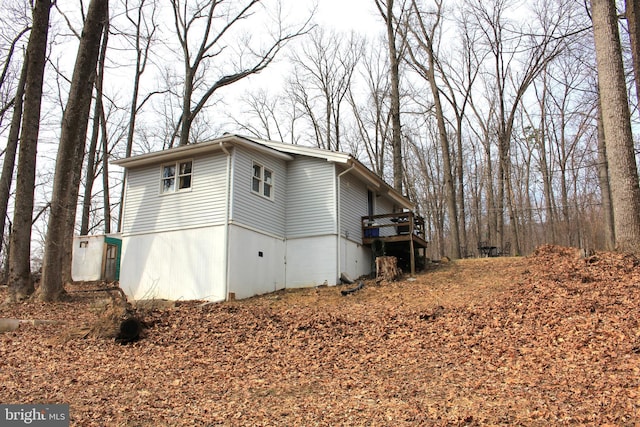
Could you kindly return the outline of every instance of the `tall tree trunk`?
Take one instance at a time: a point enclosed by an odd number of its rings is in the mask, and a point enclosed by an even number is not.
[[[444,114],[436,81],[435,76],[433,53],[431,51],[429,56],[430,60],[428,78],[434,100],[438,129],[438,133],[442,154],[443,162],[447,209],[449,217],[449,221],[451,237],[451,257],[455,259],[460,259],[460,244],[458,218],[454,177],[452,171],[452,166],[449,142],[446,129]]]
[[[34,202],[35,172],[40,119],[42,91],[46,54],[51,0],[36,0],[33,12],[33,21],[27,49],[27,75],[25,85],[25,92],[23,114],[20,139],[13,226],[10,242],[9,272],[10,300],[15,301],[21,300],[32,294],[34,290],[34,285],[31,278],[30,264],[31,232]]]
[[[107,234],[111,233],[111,220],[112,222],[111,213],[110,193],[109,182],[109,154],[108,141],[107,124],[104,110],[101,111],[102,133],[102,175],[103,199],[104,232]]]
[[[612,205],[611,198],[611,194],[605,139],[600,103],[598,102],[597,138],[598,154],[598,176],[601,193],[602,207],[604,222],[603,226],[604,230],[604,241],[605,249],[609,250],[613,250],[615,246],[615,237]]]
[[[615,2],[611,0],[591,0],[593,25],[598,74],[599,90],[609,171],[614,218],[616,249],[636,254],[640,254],[640,191],[630,121],[630,117],[619,35]]]
[[[182,110],[181,124],[179,138],[179,146],[183,146],[188,144],[193,117],[191,107],[191,101],[193,94],[194,79],[195,81],[194,71],[187,61],[185,64],[185,83],[183,91]],[[173,144],[173,140],[169,142]],[[170,145],[170,149],[173,145]]]
[[[71,261],[70,254],[65,250],[67,242],[72,241],[77,199],[86,137],[92,90],[96,74],[96,66],[100,49],[100,42],[108,15],[108,0],[92,0],[89,5],[76,60],[67,105],[63,114],[62,127],[55,172],[51,208],[46,237],[42,279],[40,290],[40,299],[46,301],[58,300],[64,293],[65,270],[70,268]]]
[[[458,210],[458,215],[460,247],[465,248],[466,252],[468,245],[467,237],[466,210],[465,202],[464,169],[463,147],[462,138],[462,117],[458,117],[457,121],[456,144],[456,155],[457,171],[456,175],[457,181],[457,193],[456,191]],[[464,256],[464,253],[459,255]]]
[[[486,193],[487,225],[486,239],[490,242],[494,242],[497,240],[498,228],[498,214],[496,200],[494,177],[494,167],[491,152],[491,141],[489,135],[485,133],[484,138],[484,145],[485,153],[484,153],[486,164],[485,166],[486,170],[485,176],[486,182]],[[478,236],[478,240],[485,240],[484,236]]]
[[[513,190],[511,171],[511,164],[508,162],[505,175],[505,186],[507,194],[507,205],[510,221],[510,233],[511,247],[514,255],[520,255],[521,251],[520,244],[520,235],[518,217],[516,210],[516,203]],[[506,242],[503,240],[500,246],[503,247]]]
[[[10,126],[0,180],[0,252],[2,249],[2,242],[4,241],[5,225],[7,218],[7,213],[15,163],[22,117],[24,93],[27,74],[27,67],[28,61],[26,57],[23,63],[20,77],[14,98],[14,110]]]
[[[84,190],[81,221],[80,234],[85,236],[89,231],[89,226],[93,187],[95,181],[97,168],[96,159],[97,144],[101,122],[104,127],[104,121],[101,119],[104,113],[103,104],[103,90],[104,72],[106,53],[108,42],[108,30],[103,33],[98,62],[98,67],[95,84],[96,92],[96,100],[94,106],[94,111],[92,127],[91,139],[88,152],[87,164],[85,174],[85,186]]]
[[[386,0],[386,7],[378,0],[376,0],[376,4],[384,20],[386,25],[388,49],[390,65],[390,81],[391,89],[390,110],[392,126],[393,178],[393,183],[394,189],[401,193],[403,192],[403,175],[402,146],[400,108],[400,88],[399,67],[400,59],[398,55],[396,41],[396,33],[394,25],[394,17],[393,12],[394,0]]]
[[[95,180],[96,162],[96,153],[100,127],[100,110],[102,103],[100,90],[96,90],[96,101],[94,105],[94,109],[92,123],[92,128],[88,151],[86,152],[87,164],[85,174],[85,182],[82,206],[80,231],[80,235],[87,235],[89,231],[89,225],[91,209],[92,193],[93,185]]]
[[[546,68],[542,74],[542,92],[538,99],[540,111],[540,117],[539,128],[536,128],[532,120],[530,119],[531,128],[533,133],[531,137],[537,149],[543,184],[543,192],[545,203],[546,226],[544,230],[544,242],[547,243],[557,244],[557,237],[555,215],[555,206],[552,183],[553,177],[550,171],[546,143],[547,145],[547,114],[546,110],[548,89],[548,74]]]
[[[636,92],[637,101],[640,102],[640,1],[634,0],[625,0],[625,13],[628,23],[632,57],[633,68]]]

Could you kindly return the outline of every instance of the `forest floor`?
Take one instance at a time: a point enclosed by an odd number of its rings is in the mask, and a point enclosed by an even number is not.
[[[434,266],[413,280],[377,284],[368,281],[362,290],[342,297],[343,286],[285,291],[244,300],[217,304],[190,302],[151,306],[140,311],[148,328],[140,341],[123,345],[108,339],[77,333],[96,323],[107,305],[103,293],[73,293],[70,302],[47,304],[35,302],[0,307],[0,318],[60,320],[62,324],[21,325],[17,330],[0,334],[0,403],[69,403],[72,426],[173,426],[190,425],[269,426],[558,425],[638,425],[640,419],[640,259],[615,253],[600,253],[581,259],[573,249],[544,246],[528,257],[469,259]],[[6,288],[0,291],[0,301],[6,296]]]

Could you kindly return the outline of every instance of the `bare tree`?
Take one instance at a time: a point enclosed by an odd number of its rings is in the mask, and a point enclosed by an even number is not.
[[[468,3],[468,11],[484,35],[483,40],[490,53],[493,69],[486,77],[490,76],[497,99],[496,108],[498,150],[497,197],[498,221],[497,227],[498,243],[502,245],[505,241],[504,230],[504,210],[506,201],[510,223],[510,236],[514,252],[519,254],[519,240],[513,196],[510,178],[510,142],[517,110],[523,97],[534,80],[561,51],[565,47],[564,38],[571,26],[569,5],[563,3],[555,4],[544,2],[546,9],[539,13],[542,17],[539,28],[531,28],[526,34],[514,28],[507,18],[508,0],[499,0],[483,1],[475,0]],[[519,72],[514,71],[517,61]]]
[[[282,141],[287,141],[288,130],[283,115],[280,114],[280,106],[288,101],[282,96],[272,96],[267,90],[262,89],[252,91],[246,94],[242,99],[246,116],[241,118],[234,116],[230,118],[241,130],[259,138],[276,139]],[[291,127],[298,117],[294,114],[291,118]],[[253,124],[256,120],[258,124]]]
[[[390,94],[389,67],[389,61],[378,56],[380,47],[376,42],[368,48],[361,61],[360,79],[366,88],[366,98],[362,99],[355,95],[354,91],[350,88],[348,100],[353,110],[358,138],[362,143],[367,154],[368,162],[374,172],[381,177],[385,178],[386,156],[389,150],[389,143],[392,139],[391,134]]]
[[[434,49],[437,33],[440,29],[442,14],[442,2],[437,0],[434,3],[434,9],[426,11],[420,9],[416,0],[412,0],[411,5],[412,12],[411,20],[407,22],[407,30],[411,36],[411,43],[407,43],[407,50],[411,59],[411,65],[421,78],[427,81],[433,98],[433,103],[438,130],[438,135],[443,163],[443,176],[446,193],[447,207],[451,237],[451,256],[455,259],[460,258],[460,239],[458,219],[456,192],[451,159],[451,152],[445,117],[440,95],[440,90],[436,77],[436,53]],[[430,23],[428,18],[432,18]]]
[[[396,190],[401,193],[403,192],[403,175],[402,134],[400,111],[400,71],[401,53],[403,49],[398,47],[398,43],[402,43],[402,39],[398,41],[399,35],[399,28],[398,23],[403,21],[402,15],[406,7],[405,0],[402,1],[399,8],[400,13],[395,12],[395,0],[374,0],[380,14],[384,21],[387,35],[388,53],[390,68],[390,74],[391,94],[390,103],[392,130],[393,172],[393,185]]]
[[[30,265],[31,231],[34,201],[37,143],[39,132],[42,94],[51,3],[51,0],[36,0],[33,9],[33,21],[27,49],[27,72],[25,84],[25,92],[20,139],[13,226],[10,242],[9,275],[10,301],[19,301],[29,296],[35,289],[31,277]]]
[[[598,103],[597,137],[598,157],[597,165],[598,177],[601,194],[603,215],[604,219],[604,241],[605,249],[612,250],[615,248],[615,234],[614,219],[611,196],[611,190],[610,186],[604,130],[601,111],[599,101]]]
[[[363,48],[363,41],[352,32],[347,38],[340,34],[335,32],[328,33],[323,30],[315,30],[306,43],[299,50],[291,55],[294,68],[295,83],[290,90],[298,92],[295,97],[306,112],[313,127],[316,139],[316,145],[321,148],[337,151],[341,150],[341,118],[343,102],[350,89],[353,76]]]
[[[85,172],[84,189],[81,218],[80,235],[88,235],[89,219],[94,183],[96,176],[96,153],[100,129],[106,127],[106,123],[101,119],[103,116],[103,88],[105,65],[109,31],[104,31],[103,33],[99,56],[97,64],[97,70],[95,80],[96,98],[94,106],[92,129],[89,147],[87,151],[87,159]]]
[[[187,0],[171,0],[175,31],[180,45],[184,69],[184,75],[181,112],[174,134],[178,139],[178,145],[190,144],[191,129],[195,119],[208,103],[210,99],[220,88],[230,85],[265,69],[274,59],[286,43],[308,31],[308,21],[293,30],[284,27],[280,15],[272,42],[264,46],[255,46],[257,43],[249,38],[237,41],[237,46],[230,46],[228,39],[235,28],[239,27],[242,22],[257,12],[264,0],[246,0],[242,2],[228,2],[220,0],[209,0],[202,2],[191,2]],[[233,64],[225,66],[220,59],[224,50],[236,48],[238,55]],[[206,78],[212,74],[217,75],[212,83]],[[215,59],[220,60],[214,64]]]
[[[598,73],[599,90],[609,175],[611,183],[611,195],[613,207],[616,249],[637,254],[640,252],[640,190],[631,129],[630,116],[618,29],[616,6],[614,0],[592,0],[591,4]]]
[[[0,123],[1,125],[6,112],[10,110],[11,106],[16,102],[15,95],[12,96],[12,92],[13,88],[11,87],[10,76],[12,76],[12,66],[15,62],[14,57],[17,45],[23,37],[29,31],[30,27],[25,27],[18,32],[11,40],[5,52],[0,51],[4,59],[0,73]]]
[[[12,183],[19,138],[20,126],[22,119],[23,100],[27,74],[27,68],[28,60],[26,56],[22,66],[22,70],[14,98],[14,110],[7,139],[7,145],[5,149],[2,171],[0,178],[0,239],[4,240],[5,226]],[[3,250],[2,245],[0,242],[0,250]]]
[[[625,0],[625,15],[628,23],[633,69],[636,93],[637,100],[640,100],[640,1],[636,0]]]
[[[79,183],[84,153],[92,91],[96,75],[96,66],[101,45],[100,41],[108,20],[108,0],[92,0],[89,4],[76,59],[67,105],[64,112],[54,180],[50,214],[48,223],[42,276],[39,297],[45,301],[54,301],[60,299],[64,293],[64,281],[71,279],[64,274],[66,269],[70,270],[71,256],[65,249],[65,242],[72,241],[74,228]]]

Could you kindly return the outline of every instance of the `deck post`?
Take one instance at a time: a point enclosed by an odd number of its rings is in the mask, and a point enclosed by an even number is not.
[[[414,237],[415,233],[414,232],[415,223],[414,216],[413,212],[409,212],[408,221],[409,221],[410,245],[409,243],[410,249],[410,262],[411,276],[414,277],[416,269],[415,268],[415,256]]]
[[[413,234],[410,239],[410,260],[411,276],[414,277],[415,275],[415,262],[414,245]]]

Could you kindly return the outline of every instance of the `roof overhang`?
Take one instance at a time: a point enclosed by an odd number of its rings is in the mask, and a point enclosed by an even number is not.
[[[372,187],[380,194],[388,197],[401,207],[411,210],[415,207],[411,201],[385,182],[385,181],[356,159],[352,157],[349,162],[349,166],[352,166],[353,173],[355,173]]]
[[[188,145],[150,153],[143,154],[112,161],[113,164],[126,168],[135,168],[160,163],[168,162],[190,157],[214,153],[225,149],[229,149],[235,146],[243,146],[264,153],[268,155],[288,161],[293,160],[293,156],[260,144],[249,139],[235,135],[225,135],[225,136],[201,143]]]

